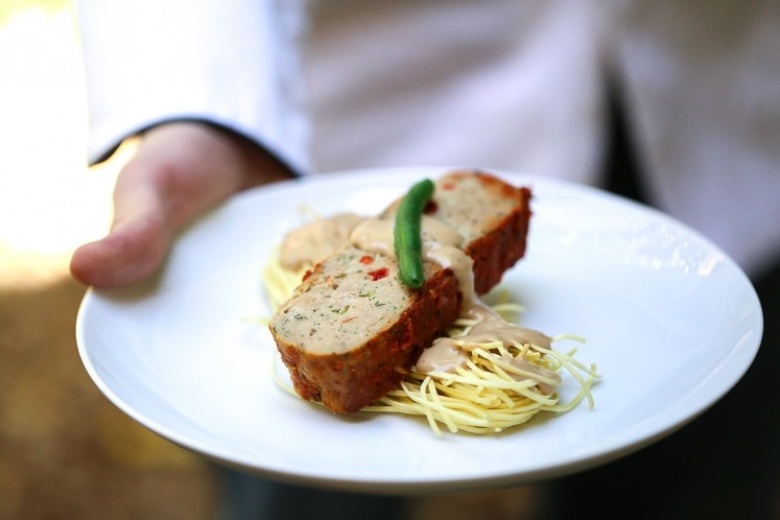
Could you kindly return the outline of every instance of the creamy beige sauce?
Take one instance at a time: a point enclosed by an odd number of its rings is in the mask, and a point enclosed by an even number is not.
[[[467,335],[454,338],[446,337],[436,339],[431,347],[427,348],[416,363],[415,370],[424,374],[436,371],[453,372],[467,363],[469,351],[486,343],[502,342],[506,345],[521,345],[532,344],[545,349],[551,349],[551,338],[543,333],[506,322],[494,311],[478,299],[474,293],[473,260],[460,249],[464,237],[439,219],[424,215],[421,222],[421,234],[423,245],[423,258],[450,269],[455,273],[464,299],[461,317],[478,320]],[[394,218],[366,218],[348,213],[343,213],[314,221],[291,232],[286,236],[281,249],[281,263],[286,268],[297,269],[304,265],[318,262],[349,244],[366,251],[394,258]],[[530,362],[521,357],[510,357],[502,359],[518,369],[517,379],[528,378],[536,380],[540,392],[552,394],[561,378],[556,372]]]
[[[470,351],[487,343],[502,343],[506,346],[531,344],[546,349],[551,349],[552,339],[541,332],[506,322],[483,305],[479,304],[466,310],[464,316],[479,316],[480,320],[465,336],[439,338],[427,349],[422,353],[415,366],[416,371],[425,374],[437,371],[453,373],[458,369],[466,366]],[[530,379],[535,381],[540,392],[550,395],[554,392],[561,379],[558,373],[530,362],[522,357],[502,356],[501,360],[516,368],[518,372],[510,374],[515,380]]]
[[[352,231],[367,218],[351,213],[341,213],[324,218],[320,218],[288,232],[285,236],[280,248],[280,263],[285,269],[298,270],[307,265],[312,265],[325,259],[343,247],[349,244]]]
[[[476,345],[493,342],[500,342],[506,345],[522,345],[531,344],[549,350],[551,346],[552,339],[548,336],[541,332],[531,329],[512,324],[500,319],[485,319],[473,326],[468,335],[462,339],[467,347],[472,345]]]
[[[473,260],[459,248],[451,246],[444,246],[436,244],[423,244],[423,258],[435,262],[445,268],[450,268],[456,276],[463,298],[463,304],[464,308],[470,307],[476,300],[474,289]]]
[[[464,238],[455,230],[440,220],[423,214],[421,221],[422,255],[424,260],[435,262],[443,267],[452,269],[457,279],[464,298],[464,302],[468,307],[474,300],[473,260],[460,249]],[[395,222],[393,218],[384,219],[367,219],[355,228],[350,237],[350,241],[358,248],[392,257],[395,257],[394,244],[394,226]]]
[[[454,373],[457,368],[465,366],[468,359],[466,352],[451,338],[447,337],[436,338],[431,346],[424,350],[415,365],[414,370],[419,373],[426,374],[433,372],[443,372]]]
[[[377,219],[373,218],[365,220],[353,229],[349,239],[355,246],[368,251],[394,256],[394,218]],[[437,246],[448,246],[457,247],[462,245],[463,238],[459,233],[443,222],[438,219],[425,215],[421,218],[421,235],[423,248]]]
[[[560,384],[562,380],[561,376],[557,373],[549,369],[531,362],[521,356],[516,357],[502,358],[502,359],[518,369],[520,372],[511,376],[518,381],[525,378],[535,380],[538,390],[545,395],[552,395]]]
[[[284,237],[280,250],[280,261],[283,267],[293,270],[319,262],[345,246],[351,244],[360,249],[394,258],[394,218],[366,218],[350,213],[341,213],[325,218],[321,218],[292,230]],[[456,272],[462,288],[474,287],[470,277],[472,260],[459,249],[463,242],[463,237],[455,230],[440,220],[423,214],[421,221],[421,234],[424,259],[435,262]]]
[[[424,214],[421,221],[421,236],[423,244],[437,244],[442,246],[461,247],[464,240],[463,236],[450,226],[438,219]]]
[[[380,219],[373,218],[365,220],[353,230],[349,238],[350,242],[357,247],[366,251],[382,254],[390,257],[394,257],[393,237],[394,229],[394,221],[391,219]]]

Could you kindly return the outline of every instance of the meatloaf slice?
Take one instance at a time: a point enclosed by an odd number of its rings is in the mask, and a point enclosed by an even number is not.
[[[277,309],[270,323],[270,329],[298,394],[306,400],[317,401],[336,413],[351,413],[369,405],[397,386],[425,348],[437,337],[443,335],[459,314],[464,296],[454,270],[431,261],[424,261],[426,280],[420,290],[411,290],[399,282],[396,258],[349,245],[338,253],[317,264],[306,276],[291,298]],[[433,197],[426,210],[427,215],[441,220],[464,236],[462,248],[473,260],[474,288],[477,294],[484,294],[499,282],[504,272],[524,255],[530,214],[528,189],[514,187],[493,176],[477,171],[457,171],[438,179]],[[385,210],[379,218],[392,218],[398,201]]]

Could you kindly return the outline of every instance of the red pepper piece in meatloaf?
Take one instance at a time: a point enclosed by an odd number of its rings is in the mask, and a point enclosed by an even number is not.
[[[351,413],[371,404],[397,386],[425,348],[437,337],[443,335],[460,313],[463,294],[453,270],[428,261],[424,262],[426,281],[420,290],[411,290],[399,282],[397,264],[395,258],[349,246],[317,265],[306,276],[291,298],[278,309],[271,320],[270,329],[298,394],[306,400],[317,401],[336,413]],[[433,197],[426,211],[427,215],[441,220],[464,236],[462,249],[473,259],[474,289],[477,294],[485,294],[500,281],[503,274],[524,255],[530,214],[530,190],[512,186],[493,176],[477,171],[457,171],[438,179]],[[384,212],[385,219],[394,213],[397,201]]]

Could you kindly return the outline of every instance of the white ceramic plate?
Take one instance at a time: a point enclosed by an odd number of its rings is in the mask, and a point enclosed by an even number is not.
[[[83,302],[77,322],[77,341],[86,370],[109,399],[138,422],[178,444],[222,462],[295,483],[385,493],[419,493],[528,482],[573,472],[622,456],[667,435],[709,407],[739,380],[756,354],[762,331],[761,307],[752,286],[737,266],[706,239],[661,213],[590,188],[521,175],[499,174],[517,185],[528,185],[535,192],[528,254],[501,283],[528,308],[522,324],[551,334],[574,333],[588,338],[576,356],[583,362],[596,362],[603,380],[593,388],[596,406],[592,411],[584,404],[568,414],[534,420],[526,426],[497,436],[434,435],[425,422],[408,417],[367,414],[339,417],[287,394],[272,381],[275,347],[268,331],[244,320],[269,314],[259,279],[262,266],[284,232],[300,222],[299,208],[304,203],[323,215],[344,209],[372,215],[422,177],[438,177],[445,169],[399,169],[333,174],[244,193],[183,233],[160,277],[136,287],[117,291],[89,291]],[[562,389],[563,401],[572,396],[579,387],[568,378]]]

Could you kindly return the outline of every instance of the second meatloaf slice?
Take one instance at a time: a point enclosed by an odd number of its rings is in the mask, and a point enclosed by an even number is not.
[[[298,394],[306,400],[318,401],[334,412],[351,413],[369,405],[397,386],[425,348],[437,337],[443,335],[460,313],[464,292],[453,269],[428,260],[424,264],[426,281],[419,290],[411,290],[399,282],[396,258],[350,245],[317,265],[306,276],[291,298],[278,309],[271,320],[270,329]],[[515,187],[485,173],[461,170],[437,179],[434,195],[426,211],[427,216],[439,219],[464,237],[461,249],[473,259],[474,289],[477,294],[483,294],[499,282],[505,271],[524,255],[530,214],[528,189]],[[390,206],[380,218],[391,218],[398,203]]]

